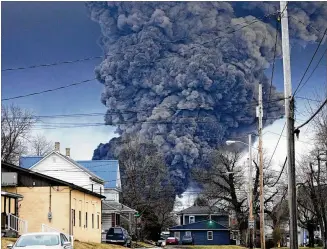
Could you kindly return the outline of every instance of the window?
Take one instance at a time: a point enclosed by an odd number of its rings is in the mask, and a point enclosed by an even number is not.
[[[81,211],[79,211],[79,226],[80,228],[82,224]]]
[[[191,231],[186,231],[185,234],[187,236],[191,236]]]
[[[211,231],[207,231],[207,240],[213,240],[213,232]]]
[[[195,217],[193,216],[189,216],[189,224],[192,223],[196,222],[195,221]]]
[[[61,245],[63,246],[65,242],[68,242],[68,240],[64,234],[60,234],[61,240]]]
[[[92,212],[92,229],[94,229],[94,214]]]
[[[86,211],[85,216],[85,228],[87,228],[88,224],[88,214]]]
[[[100,226],[99,222],[100,224],[100,217],[98,213],[97,216],[97,229],[99,229],[99,224]]]
[[[75,209],[72,209],[72,223],[74,227],[75,225]]]

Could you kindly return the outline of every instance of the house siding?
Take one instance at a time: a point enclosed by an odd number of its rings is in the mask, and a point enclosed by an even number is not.
[[[90,175],[88,173],[84,172],[78,167],[67,161],[63,158],[53,153],[48,157],[30,169],[40,173],[46,175],[68,182],[73,183],[78,186],[85,188],[94,192],[103,194],[104,189],[104,185],[96,182],[90,179]],[[93,188],[92,186],[93,183]]]
[[[110,213],[111,214],[107,213],[103,213],[105,214],[102,214],[102,231],[103,229],[106,233],[112,226],[112,214]]]
[[[75,239],[87,242],[101,242],[101,225],[97,230],[96,215],[99,214],[101,219],[101,199],[97,197],[81,192],[77,190],[73,190],[69,187],[65,186],[50,186],[46,187],[17,187],[13,192],[23,195],[24,197],[19,203],[19,218],[26,220],[28,223],[28,232],[41,232],[41,225],[44,224],[57,230],[64,233],[69,234],[70,218],[70,205],[69,200],[71,191],[71,209],[75,209],[75,227],[72,223],[72,233]],[[88,203],[96,204],[93,210],[89,208],[89,220],[88,228],[84,228],[86,205]],[[95,213],[95,226],[92,230],[91,223],[91,214]],[[82,225],[80,228],[78,216],[80,209],[82,212]],[[52,219],[48,220],[48,214],[51,209]],[[13,190],[13,188],[7,188],[3,187],[2,189],[6,191]]]
[[[119,202],[119,192],[117,190],[113,189],[105,189],[103,195],[106,196],[106,200],[110,201],[114,201]]]
[[[229,223],[228,218],[228,216],[220,215],[211,215],[211,219],[222,225],[226,227],[228,227]],[[189,224],[189,218],[190,216],[194,216],[195,218],[195,222],[199,222],[201,221],[208,220],[210,216],[208,215],[185,215],[185,225]]]
[[[190,230],[191,233],[194,239],[194,244],[197,245],[229,245],[230,243],[230,235],[229,231],[225,230],[213,231],[213,240],[208,240],[207,237],[207,231],[199,230]],[[188,231],[184,230],[186,231],[179,231],[180,233],[180,242],[181,244],[181,240],[186,233]],[[175,236],[175,232],[179,232],[177,231],[171,231],[169,236]]]

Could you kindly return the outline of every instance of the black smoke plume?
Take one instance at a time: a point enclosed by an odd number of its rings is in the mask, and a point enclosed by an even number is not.
[[[106,124],[117,126],[117,131],[122,137],[113,139],[107,144],[102,144],[95,150],[93,159],[117,158],[124,139],[137,136],[154,142],[164,154],[171,176],[174,181],[177,193],[183,192],[189,183],[190,169],[199,165],[211,150],[221,145],[228,139],[235,138],[256,130],[256,114],[255,110],[259,83],[263,84],[264,116],[266,126],[283,114],[283,99],[283,94],[277,92],[274,86],[270,90],[270,81],[264,73],[275,56],[281,58],[281,34],[275,47],[276,25],[278,18],[279,2],[270,3],[188,2],[88,2],[87,6],[92,19],[100,24],[102,35],[100,43],[106,57],[96,69],[97,78],[105,86],[100,100],[108,109],[105,119]],[[305,24],[291,22],[291,33],[294,39],[313,43],[320,35],[312,32],[307,23],[321,27],[323,21],[318,18],[311,22],[313,11],[326,12],[324,3],[289,3],[290,14],[305,20]],[[324,5],[323,10],[318,7]]]

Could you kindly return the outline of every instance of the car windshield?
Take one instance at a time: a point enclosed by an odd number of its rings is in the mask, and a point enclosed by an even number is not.
[[[190,239],[193,238],[189,235],[186,235],[182,238],[186,239]]]
[[[41,235],[27,235],[20,237],[15,246],[16,247],[36,246],[40,245],[45,246],[52,246],[59,245],[59,236],[54,234],[48,235],[43,234]]]

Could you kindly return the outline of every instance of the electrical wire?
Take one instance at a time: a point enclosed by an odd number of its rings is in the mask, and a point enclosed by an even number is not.
[[[21,98],[27,97],[35,95],[38,95],[43,93],[50,92],[65,88],[82,84],[83,83],[97,79],[95,78],[91,80],[87,80],[77,83],[71,84],[66,86],[53,89],[49,89],[44,91],[32,93],[24,95],[17,96],[3,99],[1,100],[4,101]],[[263,18],[259,19],[257,19],[246,25],[245,25],[238,29],[232,31],[225,34],[224,35],[230,34],[234,33],[251,25],[255,23],[260,21],[262,19],[267,18],[271,16],[275,15],[278,13],[273,13],[271,14],[265,15]],[[157,59],[151,62],[163,60],[169,58],[169,56],[166,57]],[[210,41],[210,40],[197,45],[204,45],[208,43],[212,42],[212,40]],[[225,36],[219,37],[219,36],[213,39],[213,40],[217,40],[219,38],[225,38]],[[190,48],[186,50],[190,50],[195,48],[197,47],[190,47]],[[227,40],[225,44],[229,42],[229,40]],[[174,57],[176,56],[172,56],[170,57]],[[55,63],[53,64],[57,64],[59,63]],[[119,53],[114,53],[117,54]]]
[[[2,72],[9,71],[15,71],[19,70],[32,69],[42,67],[47,67],[56,66],[64,64],[69,64],[98,59],[104,58],[105,57],[110,55],[108,54],[103,55],[105,56],[95,56],[89,57],[73,60],[57,62],[46,64],[33,65],[24,67],[10,68],[3,69],[1,70]],[[239,29],[230,31],[223,35],[234,33],[259,21],[269,17],[277,14],[277,12],[273,13],[271,13],[264,16],[260,18],[256,18],[250,23],[247,22],[249,21],[245,21],[241,23],[235,24],[220,30],[216,30],[215,32],[225,31],[229,29],[240,25],[247,24]],[[161,42],[169,43],[173,43],[187,39],[185,38],[181,39],[172,41],[163,41]],[[203,45],[208,43],[218,38],[222,38],[223,36],[221,37],[217,37],[209,41],[202,43],[197,44],[199,45]],[[119,53],[114,53],[117,54],[124,54],[121,52]],[[194,49],[192,48],[191,48],[189,49]]]
[[[10,68],[3,69],[1,70],[2,72],[11,71],[23,70],[30,69],[38,68],[43,67],[47,67],[56,66],[64,64],[69,64],[81,62],[97,59],[100,59],[104,57],[102,56],[92,56],[94,57],[90,57],[73,60],[57,62],[46,64],[33,65],[24,67]]]
[[[270,87],[268,101],[270,101],[270,100],[272,89],[274,74],[275,65],[276,55],[278,39],[278,21],[276,18],[276,32],[275,39],[274,52],[272,68],[271,78],[270,83]],[[269,108],[269,103],[268,105],[268,110]]]
[[[302,99],[310,101],[318,102],[322,102],[322,100],[319,100],[305,97],[300,96],[296,96],[296,98]]]
[[[137,113],[145,111],[164,110],[168,110],[176,112],[177,111],[190,111],[189,109],[185,109],[169,107],[152,107],[148,109],[135,109],[129,108],[131,109],[112,110],[108,111],[105,113],[80,113],[66,114],[44,115],[32,115],[31,117],[35,119],[50,118],[54,118],[79,117],[104,115],[104,116],[116,114],[120,114]],[[258,104],[255,102],[249,103],[232,103],[228,104],[231,106],[235,106],[239,105],[243,108],[247,106],[250,107],[254,107]],[[264,104],[278,102],[286,99],[284,98],[278,98],[276,99],[271,100],[268,102],[264,101]],[[201,108],[204,110],[209,107],[203,106],[200,106],[196,108]],[[16,117],[7,117],[10,119],[14,119]],[[210,110],[209,108],[208,111],[212,111],[212,106]],[[231,112],[225,112],[225,115],[226,114]],[[224,112],[219,112],[223,114]]]
[[[276,186],[276,185],[279,181],[283,172],[286,165],[287,159],[287,157],[286,157],[282,168],[278,177],[276,181],[273,185],[272,185],[268,187],[272,187],[271,188]]]
[[[299,132],[300,127],[301,128],[310,122],[322,109],[327,102],[327,97],[324,102],[322,104],[312,116],[305,122],[296,128],[295,128],[294,132]]]
[[[304,79],[304,78],[310,67],[318,51],[327,32],[327,28],[326,28],[320,41],[310,61],[303,75],[294,92],[293,96],[295,96]]]
[[[89,79],[74,83],[68,85],[55,88],[45,90],[37,92],[29,93],[30,94],[21,95],[13,97],[5,98],[6,99],[1,99],[1,101],[6,101],[14,99],[24,98],[27,97],[41,94],[49,92],[51,92],[67,88],[74,86],[80,85],[85,83],[90,82],[96,79],[97,78],[92,78],[94,79]]]
[[[322,55],[319,60],[315,67],[312,71],[308,78],[307,79],[303,84],[298,90],[298,91],[302,91],[300,90],[305,86],[312,76],[320,64],[322,60],[327,52],[327,47],[324,52],[323,51]]]
[[[269,161],[268,166],[269,167],[274,156],[279,144],[281,138],[283,133],[286,126],[286,122],[285,122],[281,133],[280,134],[279,138],[275,147],[272,155]]]

